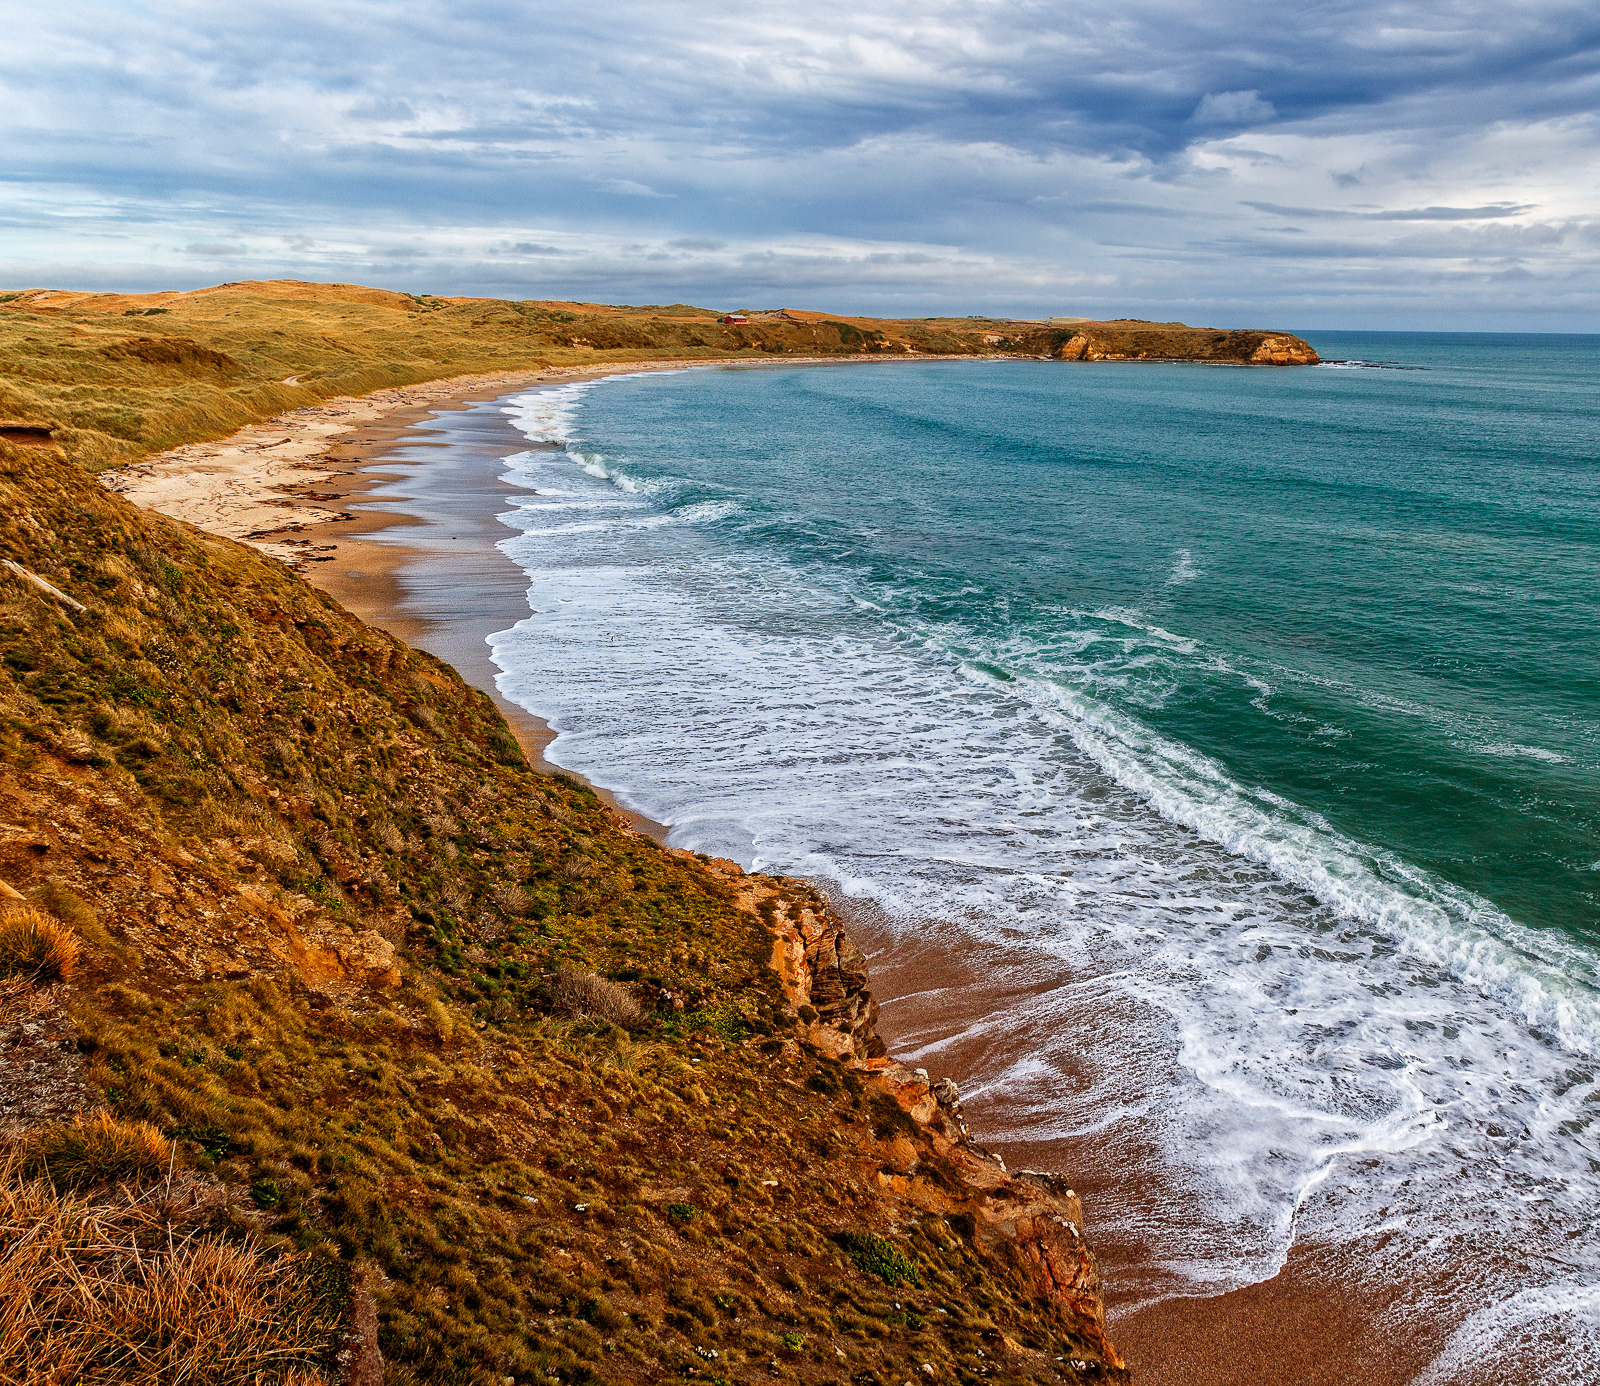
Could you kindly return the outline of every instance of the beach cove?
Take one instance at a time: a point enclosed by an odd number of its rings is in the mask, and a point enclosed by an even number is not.
[[[1097,1239],[1111,1269],[1113,1323],[1138,1367],[1141,1357],[1155,1380],[1272,1379],[1271,1371],[1292,1369],[1297,1380],[1342,1380],[1354,1360],[1376,1379],[1408,1380],[1434,1358],[1459,1322],[1447,1305],[1463,1303],[1445,1280],[1437,1285],[1436,1314],[1417,1311],[1417,1285],[1366,1272],[1349,1248],[1296,1253],[1287,1271],[1252,1287],[1209,1297],[1165,1297],[1143,1309],[1126,1304],[1119,1320],[1117,1269],[1157,1264],[1171,1252],[1133,1240],[1109,1247],[1103,1232]],[[904,1048],[958,1074],[968,1067],[1003,1071],[1015,1060],[983,1035],[985,1019],[1013,1009],[1046,984],[1037,969],[1008,969],[1028,979],[1019,992],[982,990],[1009,970],[996,967],[994,946],[976,947],[952,935],[940,949],[950,973],[930,978],[923,955],[907,935],[870,908],[858,905],[850,923],[873,955],[875,990],[887,1004],[883,1031]],[[372,606],[373,615],[415,621],[411,637],[427,644],[426,626],[438,637],[461,627],[460,590],[471,591],[472,647],[506,615],[514,624],[525,583],[494,549],[496,497],[513,494],[498,478],[498,450],[514,441],[492,420],[480,431],[481,467],[461,495],[468,503],[454,511],[437,507],[405,537],[431,541],[389,572],[402,588],[413,573],[410,598],[389,596]],[[347,547],[343,559],[313,566],[311,574],[348,604],[371,589],[366,577],[349,578],[349,563],[362,575],[383,570],[369,556],[358,561]],[[1023,1137],[997,1146],[1009,1161],[1056,1168],[1069,1145]],[[974,1106],[978,1121],[1012,1127],[1020,1105],[1002,1094]],[[1393,1334],[1372,1334],[1373,1308],[1386,1302],[1407,1325],[1402,1353]],[[411,452],[398,490],[416,489],[430,465]],[[1068,1171],[1090,1194],[1090,1233],[1094,1236],[1096,1196],[1091,1175],[1065,1163]],[[1217,1358],[1225,1346],[1237,1364],[1238,1378],[1218,1377]],[[1305,1324],[1319,1326],[1314,1360],[1307,1360]],[[1052,985],[1069,988],[1083,977],[1069,966]],[[338,541],[335,527],[315,536],[317,543]],[[404,515],[407,503],[397,498],[381,503]],[[559,439],[527,440],[550,451]],[[464,539],[465,522],[476,517],[477,530]],[[1204,1224],[1176,1236],[1204,1236]],[[1157,1193],[1158,1201],[1171,1207],[1173,1195]],[[486,604],[480,595],[493,587],[496,596]],[[451,445],[460,450],[468,440],[452,436]],[[495,673],[484,664],[474,681]],[[1262,1346],[1247,1353],[1239,1346],[1245,1341]]]

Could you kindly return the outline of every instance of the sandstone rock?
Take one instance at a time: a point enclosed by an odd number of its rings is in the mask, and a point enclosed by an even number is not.
[[[968,1219],[975,1242],[991,1251],[1007,1245],[1023,1266],[1036,1293],[1066,1312],[1091,1355],[1123,1381],[1125,1365],[1106,1335],[1099,1266],[1083,1235],[1083,1207],[1064,1176],[1032,1173],[1009,1176],[1001,1159],[971,1142],[961,1111],[957,1082],[894,1062],[874,1027],[878,1012],[864,955],[821,899],[805,903],[765,878],[744,877],[740,901],[765,919],[774,933],[773,966],[784,982],[790,1014],[813,1046],[856,1069],[875,1102],[888,1096],[926,1134],[934,1150],[959,1176],[953,1181],[945,1171],[936,1179],[922,1172],[917,1143],[903,1132],[864,1145],[861,1179],[925,1212]]]
[[[374,930],[355,935],[349,942],[338,949],[339,958],[352,980],[368,985],[387,989],[398,988],[402,980],[396,960],[396,951],[393,944]]]
[[[1299,338],[1284,334],[1266,336],[1249,358],[1253,364],[1316,364],[1320,359],[1319,355]]]
[[[805,957],[810,976],[808,1002],[818,1013],[819,1023],[849,1036],[865,1058],[887,1052],[874,1030],[879,1007],[869,988],[869,977],[865,957],[841,927],[835,926],[824,931],[807,947]]]
[[[1018,346],[1034,348],[1040,354],[1057,360],[1094,361],[1147,360],[1188,361],[1222,364],[1288,365],[1315,364],[1321,359],[1310,345],[1292,334],[1257,330],[1198,329],[1183,325],[1117,321],[1089,324],[1071,329],[1049,329],[1019,338]]]

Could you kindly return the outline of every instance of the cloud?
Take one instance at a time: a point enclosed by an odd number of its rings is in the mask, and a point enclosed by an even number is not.
[[[1258,90],[1238,90],[1206,94],[1190,117],[1192,122],[1199,125],[1239,125],[1260,124],[1276,119],[1277,111],[1272,103],[1263,99]]]
[[[642,183],[627,179],[609,179],[600,181],[599,186],[607,191],[624,196],[652,198],[669,198],[675,195],[661,192]]]
[[[394,122],[411,120],[416,115],[409,101],[398,98],[382,98],[357,102],[348,109],[348,117],[353,120],[368,122]]]
[[[1498,203],[1475,207],[1451,207],[1441,206],[1381,211],[1354,209],[1289,207],[1266,202],[1250,201],[1242,204],[1274,215],[1310,219],[1335,218],[1376,221],[1463,221],[1497,219],[1519,216],[1536,209],[1535,204]]]
[[[1253,0],[1124,0],[1115,15],[1027,0],[763,0],[597,0],[578,8],[541,0],[267,0],[223,12],[198,0],[85,0],[17,12],[0,81],[1,282],[173,286],[202,282],[206,255],[296,277],[373,278],[394,286],[559,297],[779,301],[833,309],[1093,313],[1311,325],[1376,321],[1593,326],[1600,276],[1596,87],[1600,85],[1600,17],[1569,0],[1342,0],[1295,8]],[[1445,254],[1427,295],[1398,294],[1386,266],[1405,261],[1427,227],[1525,227],[1514,252],[1527,276],[1487,295],[1479,269]]]

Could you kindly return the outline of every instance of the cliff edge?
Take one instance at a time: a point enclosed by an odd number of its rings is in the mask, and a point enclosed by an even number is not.
[[[1127,1375],[1107,1336],[1081,1205],[1057,1177],[1010,1173],[968,1138],[954,1082],[894,1063],[879,1039],[864,959],[814,888],[669,850],[627,829],[581,784],[531,770],[491,703],[438,661],[370,627],[251,548],[131,507],[44,440],[0,444],[0,1120],[7,1146],[0,1185],[7,1225],[94,1230],[36,1239],[51,1255],[4,1254],[0,1354],[21,1381],[46,1381],[69,1359],[81,1382],[154,1380],[134,1348],[208,1381],[243,1363],[265,1383],[576,1383],[592,1381],[1119,1382]]]
[[[1305,340],[1284,331],[1204,329],[1177,323],[1148,323],[1130,319],[1101,322],[1085,321],[1041,330],[1027,328],[995,337],[998,346],[1058,360],[1083,361],[1125,361],[1142,360],[1254,366],[1311,365],[1321,362],[1318,354]]]

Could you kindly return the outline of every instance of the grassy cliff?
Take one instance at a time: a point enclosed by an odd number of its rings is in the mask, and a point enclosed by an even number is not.
[[[127,463],[152,451],[225,435],[243,426],[325,398],[456,375],[549,365],[660,359],[1013,354],[1080,360],[1158,359],[1240,364],[1295,364],[1318,360],[1308,345],[1287,333],[1201,329],[1175,323],[1073,321],[1070,325],[975,319],[872,320],[790,310],[749,314],[747,322],[725,323],[718,312],[681,305],[625,307],[591,304],[421,297],[356,286],[275,281],[237,283],[181,294],[126,295],[37,290],[0,292],[0,436],[25,444],[56,442],[79,464],[98,470]]]
[[[580,784],[530,770],[490,702],[438,662],[365,625],[258,552],[131,507],[56,448],[0,442],[0,1091],[8,1153],[0,1163],[0,1383],[58,1381],[103,1382],[574,1383],[689,1378],[710,1382],[1106,1381],[1126,1378],[1102,1330],[1095,1269],[1075,1199],[1056,1180],[1012,1177],[965,1139],[956,1092],[885,1059],[860,957],[812,889],[667,850],[627,830]],[[332,298],[265,320],[261,297],[193,294],[161,316],[45,307],[7,314],[6,412],[95,464],[209,432],[323,393],[525,360],[554,330],[544,307]],[[662,332],[711,333],[707,315],[661,313]]]

